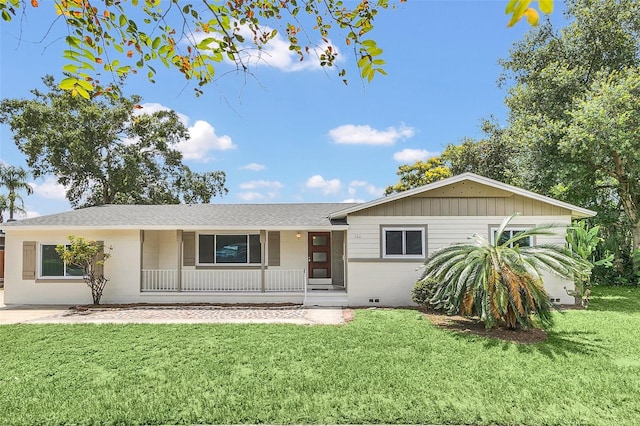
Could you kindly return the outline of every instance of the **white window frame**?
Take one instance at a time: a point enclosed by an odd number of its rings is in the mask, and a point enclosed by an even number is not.
[[[261,265],[261,258],[258,262],[250,263],[250,236],[253,235],[260,237],[260,233],[244,231],[220,232],[210,231],[212,232],[196,232],[196,266],[211,267],[215,266],[240,267],[255,267]],[[215,249],[217,241],[217,235],[241,235],[247,237],[247,262],[243,263],[231,262],[233,263],[222,263],[216,262],[216,258]],[[206,262],[200,262],[200,244],[199,240],[201,235],[210,236],[214,236],[213,246],[214,254],[214,262],[210,263]],[[260,240],[261,246],[263,244]]]
[[[383,259],[426,259],[426,228],[419,226],[383,226],[381,229],[382,234],[381,241],[381,251]],[[403,254],[386,254],[386,239],[387,231],[402,231],[402,246]],[[421,232],[421,248],[422,254],[418,255],[410,254],[404,254],[406,251],[406,231],[417,231]]]
[[[66,243],[56,243],[44,242],[38,244],[37,263],[37,279],[48,280],[82,280],[84,279],[83,275],[76,276],[66,275],[67,267],[67,262],[63,261],[63,268],[64,274],[59,276],[42,275],[43,259],[44,250],[43,249],[44,246],[56,246],[60,244],[64,244],[69,245]]]
[[[503,234],[509,231],[510,235],[509,239],[513,237],[513,232],[518,232],[530,230],[533,226],[514,226],[508,227],[504,229]],[[491,226],[490,229],[490,241],[492,245],[495,244],[495,236],[497,232],[500,227],[498,226]],[[535,243],[533,236],[529,236],[529,246],[533,246]],[[511,244],[511,249],[513,246]]]

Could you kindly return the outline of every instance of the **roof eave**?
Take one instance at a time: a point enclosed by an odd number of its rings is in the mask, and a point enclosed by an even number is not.
[[[319,231],[344,230],[348,229],[348,225],[338,224],[340,225],[304,225],[296,226],[292,225],[282,226],[273,225],[265,226],[257,226],[253,225],[241,226],[223,226],[201,225],[115,225],[92,226],[84,225],[75,226],[69,225],[36,225],[14,226],[4,231],[42,231],[44,227],[46,230],[59,231],[69,230],[78,231],[91,231],[108,230],[112,231],[121,230],[172,230],[195,231],[209,230],[230,231],[258,231],[262,230],[269,231]]]
[[[352,213],[407,197],[437,189],[441,187],[462,181],[467,180],[501,189],[543,202],[570,210],[572,218],[583,218],[596,216],[596,212],[545,196],[504,183],[469,172],[467,172],[448,178],[447,178],[416,188],[388,196],[379,198],[375,200],[332,213],[328,218],[335,219],[343,218]]]

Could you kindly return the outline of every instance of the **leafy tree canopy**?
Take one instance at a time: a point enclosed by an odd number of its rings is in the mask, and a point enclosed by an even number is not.
[[[9,212],[9,221],[13,221],[16,212],[25,213],[23,197],[19,194],[22,190],[28,194],[33,193],[33,189],[27,182],[28,173],[20,167],[13,166],[0,163],[0,187],[4,187],[7,191],[6,195],[0,194],[0,224],[5,220],[2,214],[5,210]]]
[[[370,35],[379,12],[389,8],[393,0],[359,0],[351,2],[339,0],[247,0],[187,2],[175,0],[162,2],[158,0],[56,0],[52,2],[52,12],[64,19],[69,31],[65,39],[67,46],[64,55],[68,62],[64,67],[69,76],[60,82],[60,87],[88,99],[91,94],[111,90],[112,84],[132,73],[144,72],[150,81],[154,81],[158,63],[178,71],[197,84],[196,94],[202,93],[202,87],[216,79],[216,65],[226,60],[236,64],[237,69],[246,72],[251,61],[260,56],[261,50],[280,33],[286,38],[290,49],[298,54],[300,60],[316,60],[324,67],[335,67],[340,46],[351,49],[362,78],[370,82],[376,74],[385,74],[381,49]],[[530,7],[534,0],[507,0],[506,13],[511,16],[509,27],[525,17],[532,26],[538,24],[538,11]],[[0,13],[4,21],[11,21],[21,8],[25,14],[27,0],[0,0]],[[553,9],[553,0],[538,0],[540,10],[550,14]],[[338,74],[346,84],[346,69],[339,69]],[[99,81],[102,72],[109,78],[108,85]],[[30,0],[31,7],[39,7],[38,0]],[[401,4],[407,0],[396,0]]]
[[[570,24],[560,30],[547,23],[533,30],[513,48],[508,59],[501,62],[505,70],[501,83],[510,84],[506,103],[509,108],[508,133],[521,149],[518,160],[523,170],[524,186],[537,192],[554,196],[597,211],[596,223],[601,224],[606,243],[616,254],[616,264],[628,263],[629,252],[640,248],[640,189],[638,185],[640,166],[638,159],[640,132],[638,125],[638,76],[640,64],[640,3],[635,0],[568,0],[566,13]]]
[[[385,195],[404,191],[440,180],[451,176],[451,171],[448,166],[444,163],[440,157],[432,157],[425,161],[418,161],[412,165],[401,165],[396,173],[400,178],[397,184],[389,186],[385,189]]]
[[[522,184],[520,176],[522,168],[518,161],[517,155],[519,148],[512,138],[507,137],[507,130],[500,127],[494,118],[483,120],[482,130],[487,137],[477,140],[466,138],[458,145],[451,144],[447,146],[440,157],[449,167],[454,176],[465,172],[472,172],[496,180],[517,186]]]
[[[182,163],[182,155],[176,148],[178,143],[188,139],[188,133],[175,111],[160,111],[149,114],[140,113],[140,97],[134,96],[130,99],[122,97],[86,100],[57,87],[52,77],[48,76],[43,79],[49,91],[45,93],[33,89],[33,99],[5,99],[0,102],[0,122],[10,125],[17,146],[27,157],[27,163],[35,177],[53,174],[67,189],[66,195],[73,207],[107,204],[159,204],[208,202],[214,196],[226,193],[224,171],[195,173]]]

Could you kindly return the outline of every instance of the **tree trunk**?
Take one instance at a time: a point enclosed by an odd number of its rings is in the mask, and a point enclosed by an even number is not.
[[[636,285],[640,284],[640,221],[636,221],[634,225],[633,224],[631,228],[632,238],[632,259],[633,271],[636,278]]]

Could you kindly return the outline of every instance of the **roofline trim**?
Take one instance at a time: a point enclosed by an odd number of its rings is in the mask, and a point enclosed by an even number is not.
[[[349,225],[311,226],[307,225],[295,226],[248,226],[244,227],[238,226],[187,225],[185,226],[177,225],[105,225],[101,226],[87,225],[26,225],[24,226],[14,226],[4,230],[9,232],[20,231],[30,231],[37,230],[42,231],[44,226],[49,230],[53,230],[57,231],[64,230],[143,230],[158,230],[169,231],[173,230],[194,231],[240,231],[244,232],[249,231],[258,231],[262,230],[269,231],[304,231],[311,232],[318,231],[347,230]]]
[[[469,172],[467,172],[447,178],[425,185],[392,195],[386,197],[382,197],[359,205],[340,210],[331,214],[328,218],[333,219],[344,218],[349,214],[380,205],[425,192],[437,189],[441,187],[462,181],[467,180],[504,190],[529,198],[570,210],[573,217],[583,218],[596,216],[596,212],[526,190]]]

